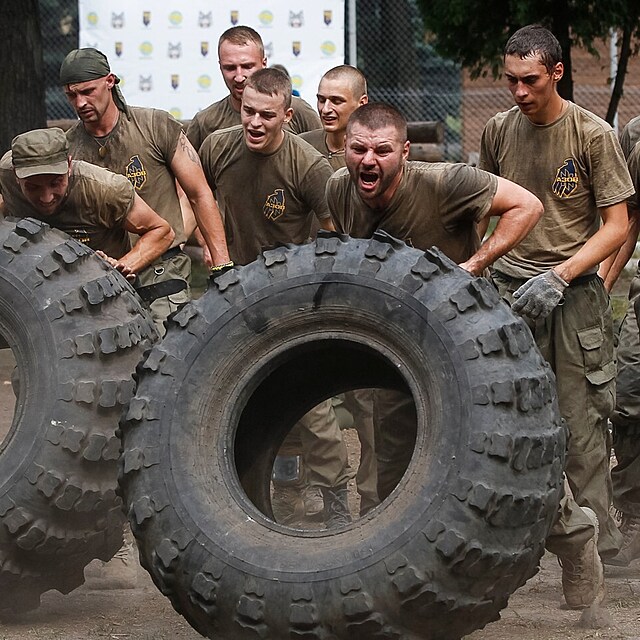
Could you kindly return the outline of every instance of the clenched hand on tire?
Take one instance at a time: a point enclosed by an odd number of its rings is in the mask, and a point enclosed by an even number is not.
[[[542,319],[549,315],[560,302],[564,295],[564,291],[569,284],[552,269],[544,273],[537,275],[526,282],[514,292],[513,297],[512,310],[517,313],[533,320]]]

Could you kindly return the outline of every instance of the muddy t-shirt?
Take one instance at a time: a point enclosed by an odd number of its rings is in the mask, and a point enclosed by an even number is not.
[[[198,112],[190,122],[187,128],[187,136],[196,150],[200,148],[206,137],[212,132],[241,124],[241,113],[233,109],[229,95],[221,100]],[[292,107],[294,111],[291,121],[283,126],[284,130],[297,134],[317,128],[321,125],[319,117],[315,110],[304,100],[296,96],[292,96]]]
[[[212,133],[208,136],[200,149],[200,155],[207,180],[215,195],[224,219],[228,247],[232,260],[238,264],[246,264],[256,259],[261,250],[286,243],[302,244],[309,239],[315,212],[319,219],[330,218],[325,198],[325,185],[332,171],[327,161],[308,144],[289,132],[284,132],[284,140],[278,150],[268,155],[257,154],[247,148],[242,127],[238,126]]]
[[[630,196],[627,200],[628,204],[636,209],[640,209],[640,143],[636,143],[631,151],[627,161],[629,171],[636,191],[634,195]]]
[[[140,107],[129,107],[129,117],[121,111],[118,123],[111,133],[99,142],[85,130],[81,121],[67,132],[72,157],[104,167],[127,177],[140,197],[156,212],[170,224],[176,235],[172,247],[186,242],[181,211],[176,188],[175,177],[171,170],[170,165],[177,147],[182,129],[181,124],[165,111]],[[106,152],[102,158],[100,152],[101,145],[105,146]]]
[[[640,116],[637,116],[629,121],[623,130],[620,136],[620,142],[625,158],[629,158],[631,151],[640,139]],[[636,186],[636,192],[637,190],[637,184]]]
[[[544,214],[532,231],[515,247],[494,263],[495,269],[516,278],[529,278],[549,270],[573,256],[600,228],[599,208],[611,206],[625,200],[634,190],[620,146],[611,127],[602,119],[570,102],[565,113],[552,124],[539,126],[533,124],[516,107],[496,115],[486,125],[481,141],[480,167],[523,186],[536,195],[544,204]]]
[[[45,222],[51,226],[65,232],[94,250],[101,250],[112,258],[120,258],[130,250],[129,236],[124,227],[124,222],[134,202],[134,189],[126,178],[99,167],[80,161],[73,161],[67,196],[65,200],[53,215],[45,215],[34,209],[22,193],[13,172],[11,150],[0,159],[0,191],[5,204],[5,213],[17,218],[31,217]]]
[[[321,128],[299,134],[301,138],[306,141],[323,155],[329,162],[334,171],[346,166],[345,159],[344,149],[339,152],[331,152],[327,146],[325,130]]]
[[[465,261],[476,252],[479,242],[475,226],[490,210],[497,188],[497,180],[495,176],[464,164],[432,163],[410,161],[405,164],[401,182],[388,205],[382,209],[372,209],[362,201],[345,167],[339,170],[329,179],[327,186],[327,199],[337,230],[355,237],[369,238],[375,230],[380,229],[416,248],[423,250],[436,246],[457,263]]]

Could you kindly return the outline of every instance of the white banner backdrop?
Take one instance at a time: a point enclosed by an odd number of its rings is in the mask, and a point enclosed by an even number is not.
[[[344,0],[263,0],[219,0],[180,2],[172,0],[79,0],[80,47],[96,47],[108,57],[112,71],[121,78],[121,87],[128,104],[166,109],[179,119],[189,119],[198,111],[228,94],[219,71],[217,57],[217,41],[222,32],[233,25],[247,25],[257,29],[264,41],[268,65],[283,64],[291,75],[294,88],[314,107],[318,82],[324,72],[344,62]]]

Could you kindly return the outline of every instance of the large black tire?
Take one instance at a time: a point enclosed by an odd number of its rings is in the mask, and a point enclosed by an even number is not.
[[[133,531],[138,541],[142,563],[174,606],[201,634],[226,640],[257,638],[358,639],[457,638],[498,618],[510,594],[536,572],[561,493],[566,438],[558,412],[553,374],[539,353],[525,324],[511,312],[488,281],[470,276],[435,249],[423,253],[380,233],[366,241],[329,233],[312,244],[266,251],[256,262],[222,275],[202,298],[176,314],[166,336],[138,368],[138,389],[124,422],[120,482]],[[400,483],[384,503],[348,527],[326,530],[294,530],[269,519],[268,474],[283,433],[318,400],[358,386],[409,389],[417,407],[418,425],[415,453]]]
[[[0,221],[0,333],[13,352],[18,376],[14,377],[17,399],[13,421],[0,445],[0,612],[24,611],[38,606],[40,595],[51,588],[67,593],[84,582],[83,569],[94,558],[109,560],[122,544],[123,508],[116,493],[119,450],[118,421],[134,390],[133,373],[144,352],[158,338],[152,322],[140,304],[139,298],[122,277],[89,249],[65,234],[33,219],[13,220]]]

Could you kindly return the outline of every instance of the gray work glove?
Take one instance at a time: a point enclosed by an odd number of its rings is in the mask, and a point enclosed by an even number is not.
[[[513,293],[512,310],[517,313],[533,320],[542,319],[549,315],[560,302],[568,285],[553,269],[529,279]]]

